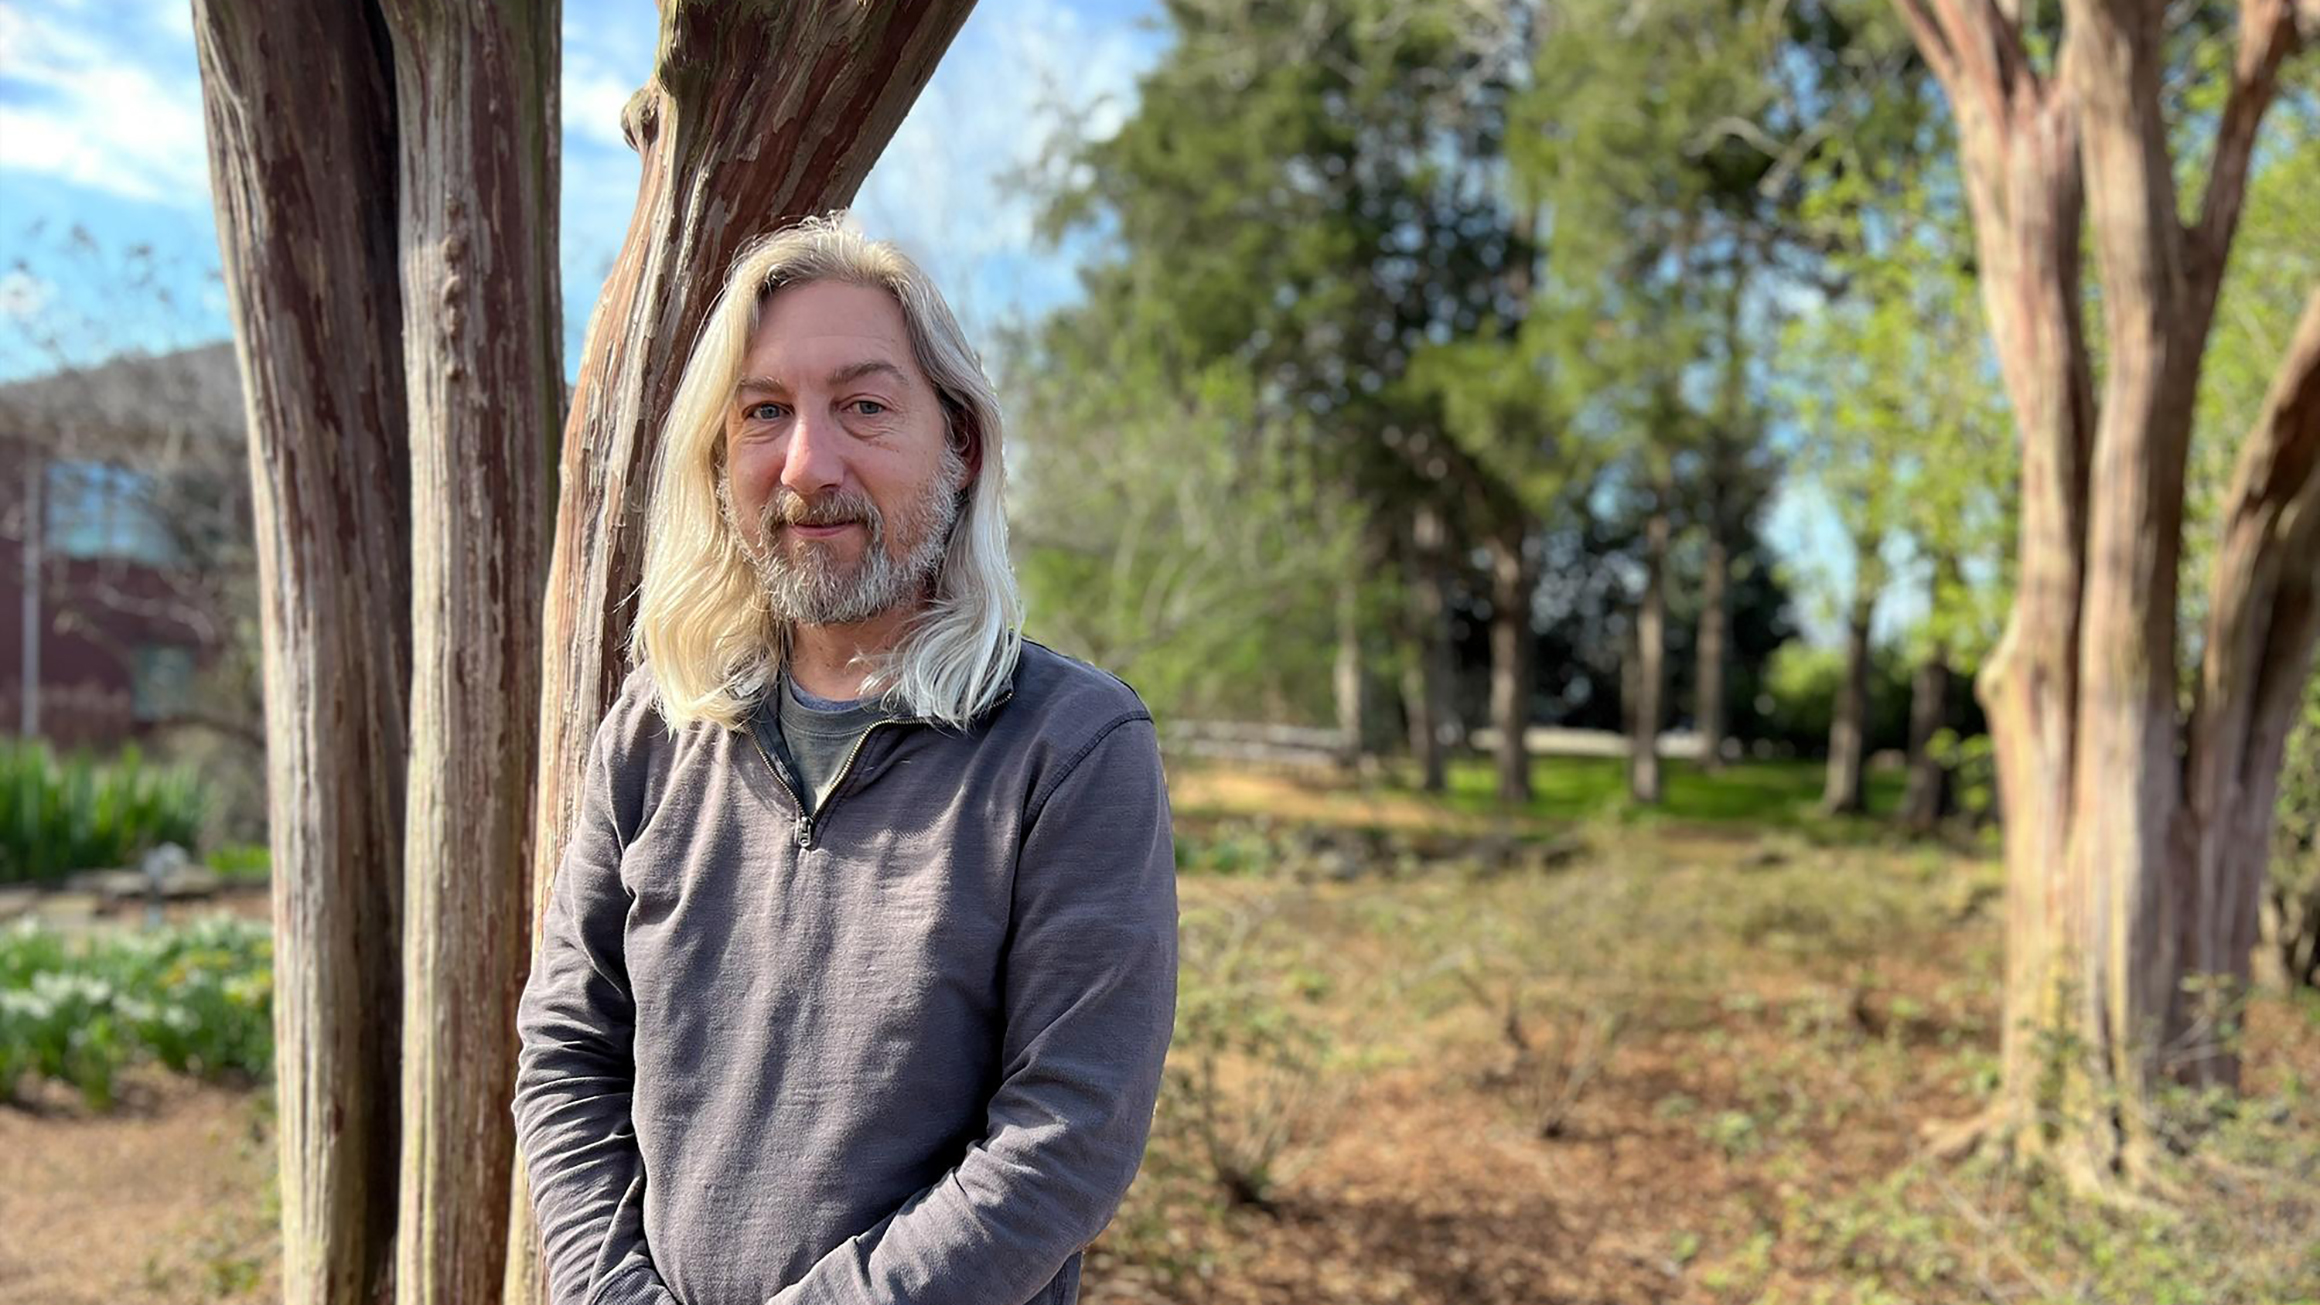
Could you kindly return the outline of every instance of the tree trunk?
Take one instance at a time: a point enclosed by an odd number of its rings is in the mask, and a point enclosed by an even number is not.
[[[1533,681],[1532,652],[1535,641],[1531,626],[1533,578],[1523,550],[1525,530],[1519,525],[1495,531],[1489,542],[1492,576],[1490,704],[1492,723],[1498,736],[1496,751],[1496,791],[1499,802],[1512,806],[1526,806],[1533,797],[1526,737]]]
[[[1725,728],[1725,672],[1729,616],[1729,543],[1721,511],[1712,507],[1702,583],[1702,608],[1698,625],[1696,659],[1696,728],[1700,741],[1700,767],[1711,774],[1722,769]]]
[[[387,0],[397,78],[401,173],[401,251],[412,489],[413,643],[406,825],[401,1179],[395,1298],[403,1305],[487,1301],[504,1283],[513,1138],[508,1116],[517,1050],[514,1011],[529,964],[529,858],[540,675],[539,599],[546,541],[544,466],[562,401],[557,235],[559,3],[549,0],[443,5],[430,0]]]
[[[1820,807],[1825,814],[1858,814],[1866,810],[1864,781],[1872,621],[1876,592],[1872,569],[1864,556],[1858,572],[1848,626],[1845,669],[1832,718],[1824,793]]]
[[[1667,488],[1662,484],[1645,528],[1644,585],[1637,608],[1633,695],[1629,710],[1629,787],[1631,800],[1645,805],[1662,801],[1662,776],[1657,746],[1660,727],[1664,716],[1663,697],[1665,682],[1665,566],[1671,531]]]
[[[400,1007],[405,694],[410,659],[408,525],[401,315],[395,236],[396,154],[389,54],[360,6],[194,0],[194,20],[221,252],[247,415],[260,586],[274,909],[274,993],[284,1300],[290,1304],[382,1301],[392,1290]]]
[[[2294,728],[2320,632],[2320,288],[2314,288],[2265,406],[2239,457],[2223,509],[2223,542],[2215,557],[2197,700],[2187,731],[2186,792],[2191,862],[2181,872],[2189,900],[2181,905],[2183,968],[2188,974],[2221,976],[2234,991],[2250,982],[2250,954],[2257,942],[2286,739]],[[2238,1061],[2219,1046],[2199,1046],[2177,1072],[2194,1083],[2237,1085]],[[2182,1027],[2212,1011],[2179,1009],[2173,1023]]]
[[[532,882],[534,928],[567,840],[587,749],[624,672],[627,602],[639,579],[644,478],[658,444],[658,425],[701,322],[741,244],[781,223],[849,202],[971,9],[973,0],[897,0],[875,5],[712,4],[664,0],[656,74],[624,112],[624,128],[643,158],[639,194],[626,239],[593,314],[563,439],[555,539],[545,602],[538,794]],[[509,1196],[514,1206],[506,1299],[519,1305],[546,1299],[528,1193],[520,1169]]]
[[[1340,744],[1339,763],[1349,768],[1357,766],[1366,748],[1365,671],[1359,605],[1359,581],[1355,575],[1340,577],[1335,607],[1336,647],[1332,678],[1336,723]]]
[[[2268,887],[2262,910],[2264,927],[2272,941],[2283,985],[2288,989],[2320,988],[2320,894],[2295,889],[2277,880]]]
[[[1932,740],[1945,723],[1945,707],[1951,675],[1945,646],[1937,642],[1912,677],[1908,772],[1901,814],[1902,823],[1910,833],[1922,836],[1931,833],[1939,821],[1944,805],[1948,772],[1932,752]]]
[[[2243,447],[2219,556],[2197,706],[2187,732],[2176,708],[2176,606],[2186,450],[2199,369],[2260,123],[2298,36],[2289,3],[2247,3],[2196,220],[2182,221],[2161,98],[2163,7],[2066,0],[2062,49],[2051,80],[2035,70],[2014,7],[1895,2],[1954,109],[1989,318],[2023,447],[2017,598],[2005,633],[1977,680],[1997,755],[2008,870],[2008,959],[2002,1089],[1989,1121],[2026,1156],[2053,1158],[2073,1186],[2103,1190],[2147,1172],[2157,1150],[2152,1103],[2163,1076],[2234,1086],[2238,1067],[2198,1032],[2205,1003],[2244,983],[2265,840],[2246,831],[2267,819],[2290,713],[2311,653],[2315,534],[2311,501],[2320,434],[2311,396],[2320,356],[2309,311],[2255,431]],[[2079,310],[2080,219],[2088,194],[2098,201],[2085,214],[2104,288],[2105,381],[2098,415]],[[2198,1000],[2185,999],[2185,979],[2220,977]]]
[[[1753,423],[1748,420],[1748,355],[1742,344],[1743,311],[1748,280],[1747,262],[1736,260],[1723,318],[1725,364],[1717,415],[1707,462],[1705,494],[1706,554],[1703,567],[1702,602],[1696,640],[1695,713],[1702,771],[1711,773],[1722,770],[1726,720],[1726,645],[1728,640],[1730,552],[1738,528],[1732,503],[1741,493],[1746,461],[1743,434],[1753,435]]]
[[[1441,737],[1447,716],[1450,672],[1448,610],[1444,571],[1444,529],[1440,514],[1430,505],[1417,507],[1413,516],[1408,570],[1410,642],[1412,646],[1403,681],[1412,751],[1420,769],[1422,791],[1437,793],[1446,791],[1446,759]]]

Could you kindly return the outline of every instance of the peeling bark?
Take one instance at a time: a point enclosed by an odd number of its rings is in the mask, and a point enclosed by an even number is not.
[[[2256,944],[2281,764],[2320,633],[2320,288],[2314,289],[2265,406],[2242,447],[2223,511],[2223,543],[2215,557],[2197,701],[2187,733],[2185,836],[2191,855],[2179,873],[2186,900],[2179,905],[2184,966],[2187,973],[2221,975],[2240,985],[2250,980],[2249,955]],[[2227,1054],[2195,1051],[2183,1072],[2195,1083],[2236,1083],[2238,1066]],[[2173,1022],[2188,1027],[2204,1012],[2177,1010]]]
[[[396,258],[396,145],[389,55],[362,7],[255,0],[194,0],[193,13],[222,260],[248,417],[261,609],[275,930],[273,979],[285,1302],[380,1302],[392,1293],[400,1003],[405,696],[410,661],[408,513],[400,294]]]
[[[487,1301],[503,1284],[513,1144],[509,1115],[517,1046],[513,1014],[528,967],[532,796],[540,674],[539,598],[546,544],[544,466],[562,404],[556,251],[560,5],[554,0],[446,4],[431,0],[388,0],[401,128],[401,273],[412,487],[413,633],[406,828],[401,1164],[395,1298],[404,1305]]]

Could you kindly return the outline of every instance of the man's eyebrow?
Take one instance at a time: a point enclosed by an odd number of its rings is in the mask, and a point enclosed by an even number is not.
[[[892,363],[881,359],[870,359],[844,365],[829,374],[825,383],[833,388],[872,374],[883,374],[897,383],[905,383],[907,379],[901,369]],[[751,394],[788,395],[788,387],[778,380],[761,376],[744,376],[734,385],[735,398]]]
[[[829,375],[827,383],[833,387],[876,373],[884,373],[897,383],[903,383],[907,379],[901,369],[886,360],[873,359],[857,362],[841,367]]]

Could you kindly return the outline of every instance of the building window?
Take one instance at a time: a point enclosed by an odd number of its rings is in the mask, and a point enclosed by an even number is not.
[[[90,461],[57,461],[47,467],[44,545],[49,553],[82,558],[117,558],[159,567],[177,566],[181,559],[171,534],[153,508],[153,477],[126,467]]]
[[[175,716],[187,710],[192,700],[194,662],[193,651],[181,646],[144,644],[133,648],[132,681],[132,718],[140,722],[149,722]]]

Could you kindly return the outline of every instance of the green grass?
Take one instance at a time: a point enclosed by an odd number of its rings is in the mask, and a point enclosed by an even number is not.
[[[1616,819],[1622,820],[1733,823],[1792,830],[1844,831],[1889,820],[1899,805],[1906,776],[1901,773],[1871,770],[1865,778],[1869,810],[1866,817],[1830,818],[1817,812],[1825,780],[1825,763],[1810,759],[1740,762],[1711,775],[1689,760],[1662,761],[1663,801],[1657,808],[1638,805],[1628,799],[1625,758],[1533,758],[1531,769],[1534,798],[1520,813],[1553,821]],[[1489,758],[1467,757],[1452,762],[1446,804],[1456,810],[1479,814],[1504,812],[1496,797],[1494,764]]]
[[[263,882],[270,877],[270,848],[264,844],[241,843],[225,845],[212,850],[205,859],[205,864],[223,878],[232,881]]]

